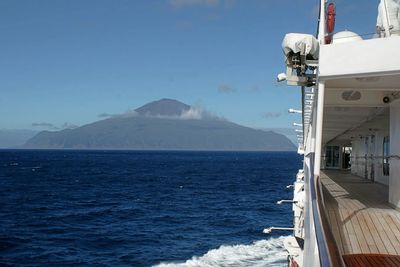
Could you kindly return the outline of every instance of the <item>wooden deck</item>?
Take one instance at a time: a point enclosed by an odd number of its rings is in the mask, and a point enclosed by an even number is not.
[[[394,255],[372,254],[350,254],[352,255],[347,255],[343,256],[346,266],[347,267],[396,267],[400,266],[400,256],[398,255]]]
[[[331,228],[340,252],[342,255],[351,254],[383,254],[400,255],[400,213],[389,206],[387,202],[388,196],[388,190],[387,186],[371,182],[362,178],[352,175],[348,172],[340,171],[330,171],[326,170],[321,173],[321,181],[323,185],[324,202],[327,214],[331,224]]]

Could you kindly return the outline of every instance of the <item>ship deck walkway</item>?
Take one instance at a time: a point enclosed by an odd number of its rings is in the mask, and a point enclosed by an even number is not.
[[[387,202],[388,196],[388,187],[384,185],[367,180],[351,174],[347,171],[329,170],[325,170],[321,172],[321,180],[323,187],[324,202],[328,218],[331,224],[331,229],[334,236],[340,252],[342,255],[355,254],[383,254],[400,255],[400,212],[392,208]]]

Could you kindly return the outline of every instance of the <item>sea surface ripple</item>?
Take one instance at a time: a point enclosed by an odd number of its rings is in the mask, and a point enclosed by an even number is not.
[[[285,266],[286,262],[281,236],[289,233],[278,232],[269,236],[262,234],[262,229],[268,226],[291,226],[291,205],[275,205],[277,199],[291,199],[291,192],[284,189],[291,183],[301,165],[301,160],[295,152],[164,152],[116,151],[17,150],[0,150],[0,265],[37,266],[262,266]]]

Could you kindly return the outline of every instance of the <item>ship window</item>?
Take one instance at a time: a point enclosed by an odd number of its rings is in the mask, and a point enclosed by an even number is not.
[[[383,142],[383,175],[388,176],[389,174],[389,167],[390,149],[390,141],[389,136],[385,136]]]
[[[326,156],[326,167],[329,168],[338,168],[339,166],[339,146],[327,146],[326,149],[325,158]]]
[[[345,169],[351,169],[351,159],[352,147],[343,147],[342,154],[343,152],[342,160],[343,160],[342,164],[342,168]]]

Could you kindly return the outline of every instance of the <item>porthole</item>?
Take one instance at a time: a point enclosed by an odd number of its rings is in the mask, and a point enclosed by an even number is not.
[[[356,101],[360,99],[361,99],[361,93],[358,91],[344,91],[342,94],[342,99],[346,101]]]

